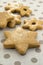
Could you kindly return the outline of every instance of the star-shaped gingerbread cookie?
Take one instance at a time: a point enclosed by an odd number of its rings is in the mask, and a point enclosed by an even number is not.
[[[8,4],[5,8],[5,10],[10,12],[15,13],[15,12],[20,13],[21,16],[29,16],[30,15],[32,11],[30,10],[28,6],[20,5],[16,7],[11,5],[12,4]]]
[[[0,28],[5,28],[7,25],[9,21],[13,20],[14,17],[9,13],[7,12],[0,12]]]
[[[19,15],[14,16],[11,14],[7,12],[0,12],[0,28],[4,28],[8,26],[7,25],[10,27],[14,27],[16,24],[20,24],[21,22],[20,18],[21,20],[21,16]]]
[[[38,41],[36,40],[37,34],[36,32],[28,31],[21,28],[18,28],[13,31],[5,31],[4,34],[6,38],[6,39],[3,43],[4,47],[7,48],[16,48],[17,51],[21,54],[25,54],[28,48],[39,47],[40,45]],[[33,34],[34,34],[34,35],[33,36]]]
[[[43,21],[42,20],[38,20],[35,18],[31,19],[33,20],[24,20],[24,24],[22,26],[23,28],[28,29],[33,31],[43,29]]]

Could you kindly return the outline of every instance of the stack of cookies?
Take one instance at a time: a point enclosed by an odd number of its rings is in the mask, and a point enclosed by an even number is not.
[[[24,21],[23,25],[20,26],[21,26],[12,31],[12,32],[11,31],[5,31],[4,34],[5,35],[6,39],[3,43],[4,48],[16,48],[16,49],[20,54],[24,55],[24,54],[26,54],[26,52],[27,52],[28,48],[36,48],[36,47],[40,47],[40,42],[36,39],[38,34],[37,33],[36,30],[40,30],[43,29],[43,21],[42,20],[38,20],[36,18],[30,19],[30,20],[26,20],[25,18]],[[22,23],[21,18],[25,16],[30,16],[32,12],[32,10],[31,11],[29,7],[22,4],[16,4],[16,5],[13,5],[9,3],[8,5],[6,5],[5,10],[4,12],[0,12],[0,28],[6,28],[7,26],[11,28],[15,27],[16,25],[20,25]],[[16,14],[17,12],[18,14]],[[28,29],[27,31],[26,29]],[[15,14],[16,14],[16,15]]]

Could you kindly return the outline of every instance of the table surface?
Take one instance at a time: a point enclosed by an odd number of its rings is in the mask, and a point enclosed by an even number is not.
[[[37,39],[40,41],[40,48],[28,49],[27,53],[25,53],[27,54],[23,56],[18,53],[15,49],[5,49],[3,48],[3,44],[2,43],[4,39],[4,34],[2,33],[6,30],[10,30],[11,31],[15,29],[16,28],[17,28],[17,26],[14,28],[10,29],[12,28],[6,28],[2,30],[0,30],[0,65],[43,65],[43,30],[39,30],[37,31],[38,33]],[[21,3],[25,5],[29,6],[32,11],[32,13],[30,17],[22,17],[22,20],[26,19],[24,18],[28,19],[35,18],[43,20],[43,0],[0,0],[0,11],[4,11],[4,8],[7,3],[13,3],[11,4],[17,3]]]

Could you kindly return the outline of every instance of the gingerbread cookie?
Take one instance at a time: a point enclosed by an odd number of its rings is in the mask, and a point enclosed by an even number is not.
[[[7,25],[10,27],[14,27],[16,24],[20,24],[21,22],[20,18],[21,20],[21,16],[19,15],[14,16],[7,12],[0,12],[0,28],[4,28],[8,26]]]
[[[36,40],[37,34],[36,32],[28,31],[25,30],[21,28],[17,28],[17,29],[11,32],[12,31],[5,31],[4,34],[6,38],[6,39],[3,43],[4,47],[7,48],[16,48],[17,51],[21,54],[25,54],[28,48],[39,47],[40,45],[38,41]],[[34,35],[33,36],[33,34],[34,34]]]
[[[28,6],[20,5],[19,6],[15,8],[14,5],[12,8],[11,4],[9,4],[5,7],[5,11],[6,10],[10,12],[15,13],[15,12],[20,13],[21,16],[29,16],[30,15],[32,11],[30,10]]]
[[[42,24],[43,26],[43,21],[39,20],[38,20],[34,18],[35,19],[29,20],[25,20],[23,26],[22,27],[33,31],[42,29],[43,28]]]
[[[7,26],[8,22],[12,20],[14,18],[10,13],[6,12],[0,12],[0,28],[5,28]]]

